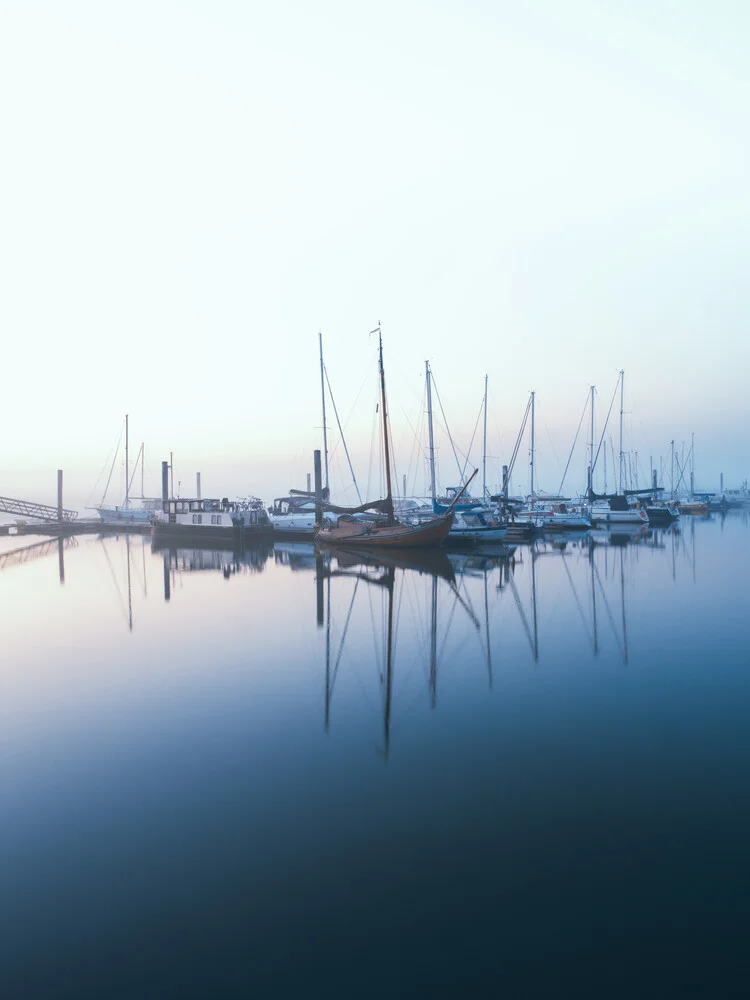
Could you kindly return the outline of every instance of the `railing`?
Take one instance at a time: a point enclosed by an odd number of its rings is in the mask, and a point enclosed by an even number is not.
[[[0,497],[0,512],[47,521],[58,521],[59,517],[58,507],[29,502],[6,497]],[[62,508],[62,520],[68,522],[76,520],[78,516],[78,511]]]

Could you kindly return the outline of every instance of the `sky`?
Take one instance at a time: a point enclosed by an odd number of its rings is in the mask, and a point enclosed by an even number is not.
[[[204,495],[258,495],[266,501],[304,483],[322,439],[319,340],[358,483],[375,489],[376,338],[369,331],[381,324],[398,482],[407,474],[409,492],[424,493],[425,479],[424,361],[429,360],[457,454],[480,466],[482,431],[474,432],[488,376],[488,485],[494,488],[512,451],[530,391],[536,392],[536,485],[557,491],[591,384],[596,386],[595,436],[598,440],[620,371],[625,371],[623,446],[644,471],[668,460],[671,440],[684,460],[694,434],[696,485],[737,485],[750,474],[747,395],[750,222],[747,40],[750,9],[742,2],[463,2],[404,0],[379,3],[211,0],[0,2],[0,109],[3,139],[0,234],[2,360],[0,495],[47,501],[56,494],[56,469],[63,468],[69,506],[98,502],[127,412],[132,453],[145,443],[147,494],[159,491],[160,462],[172,454],[175,486],[189,496],[201,470]],[[331,486],[350,497],[351,482],[328,401]],[[438,468],[443,487],[458,478],[452,447],[439,427]],[[565,486],[576,490],[585,482],[584,425]],[[512,474],[518,492],[528,489],[528,434]],[[125,475],[119,452],[107,500],[118,502]],[[604,437],[618,448],[619,398]]]

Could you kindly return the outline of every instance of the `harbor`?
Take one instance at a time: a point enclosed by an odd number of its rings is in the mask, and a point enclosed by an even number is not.
[[[375,552],[322,550],[311,542],[272,539],[238,551],[158,542],[136,528],[34,540],[24,553],[4,551],[22,540],[0,538],[0,599],[5,653],[15,668],[2,674],[0,788],[7,813],[0,837],[0,864],[9,898],[25,901],[6,926],[3,978],[10,995],[52,995],[67,965],[84,995],[134,992],[153,974],[195,982],[195,954],[207,956],[197,981],[207,992],[216,954],[229,974],[261,991],[300,990],[335,944],[340,960],[323,963],[330,988],[341,995],[365,962],[373,990],[381,991],[393,970],[381,957],[395,947],[409,952],[402,973],[410,994],[433,981],[434,960],[420,943],[450,925],[452,942],[439,967],[440,983],[459,984],[468,966],[511,987],[537,950],[588,945],[597,977],[608,974],[611,935],[663,934],[678,900],[681,932],[716,959],[748,893],[742,860],[750,820],[743,806],[747,755],[744,595],[750,533],[747,513],[731,510],[653,529],[625,525],[490,549]],[[191,961],[172,966],[147,947],[164,932],[164,916]],[[704,936],[704,914],[718,890],[735,900],[710,940]],[[531,893],[545,915],[532,939],[519,902]],[[557,982],[563,969],[549,960],[543,979]],[[107,957],[101,966],[89,950],[93,936]],[[45,629],[29,633],[41,606]],[[601,908],[602,889],[619,906]]]
[[[750,213],[746,3],[555,3],[307,2],[37,0],[3,5],[0,47],[4,100],[1,255],[0,556],[0,1000],[558,1000],[722,1000],[748,994],[750,787],[750,511],[748,217]]]

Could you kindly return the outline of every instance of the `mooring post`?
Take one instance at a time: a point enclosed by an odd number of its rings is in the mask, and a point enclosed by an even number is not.
[[[58,497],[57,508],[57,519],[61,524],[63,520],[63,470],[57,470],[57,493]]]
[[[324,623],[324,609],[323,560],[320,553],[316,551],[316,598],[317,624],[320,628]],[[316,526],[320,526],[322,519],[322,479],[321,456],[320,450],[314,450],[314,467]]]
[[[200,500],[201,498],[201,473],[199,472],[195,475],[197,475],[197,499]]]
[[[314,450],[314,473],[316,510],[316,525],[320,525],[322,521],[322,479],[321,456],[320,450]]]
[[[163,554],[163,570],[164,592],[164,598],[165,602],[170,601],[171,595],[171,573],[170,558],[168,550],[165,550]]]
[[[165,461],[162,461],[162,500],[166,502],[169,498],[169,463]]]

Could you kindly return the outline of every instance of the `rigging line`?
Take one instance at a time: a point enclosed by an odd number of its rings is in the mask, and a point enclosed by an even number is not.
[[[509,580],[517,608],[523,624],[532,653],[534,652],[534,643],[530,628],[520,600],[513,576],[511,576]]]
[[[516,459],[519,451],[523,435],[531,408],[531,397],[529,397],[520,428],[508,468],[508,483],[510,483],[511,477]]]
[[[133,484],[137,471],[139,463],[142,459],[143,452],[145,444],[141,443],[136,460],[134,464],[133,471],[128,484],[128,493],[129,495]]]
[[[602,430],[602,432],[597,450],[596,455],[592,464],[592,482],[593,480],[593,472],[596,467],[599,455],[605,435],[609,419],[619,386],[620,378],[618,378],[613,395]],[[611,437],[610,439],[610,446],[611,444]]]
[[[358,587],[360,581],[357,579],[356,581],[344,626],[337,656],[333,671],[329,691],[332,696],[333,690],[344,648],[344,645],[350,622]]]
[[[96,481],[93,486],[88,497],[89,503],[97,490],[100,482],[105,473],[109,461],[107,457],[104,462]],[[119,440],[115,450],[115,457],[119,446]],[[105,488],[105,495],[106,493],[106,486]]]
[[[442,670],[442,653],[445,652],[447,639],[458,604],[459,596],[458,591],[454,589],[454,598],[443,635],[439,647],[440,651],[437,664],[439,670]]]
[[[402,585],[399,591],[399,595],[393,634],[392,659],[392,669],[395,664],[399,628],[405,588],[403,582],[406,571],[402,571]],[[411,662],[405,661],[400,665],[398,684],[398,689],[393,691],[394,699],[402,692],[408,683],[409,676],[414,663],[413,657]],[[408,713],[410,706],[404,706],[393,713],[392,718],[396,720]],[[417,691],[412,700],[412,708],[415,701],[421,697],[421,691]]]
[[[117,593],[125,620],[127,620],[127,610],[126,605],[118,584],[113,565],[106,547],[104,540],[100,538],[100,542],[110,569],[112,579],[114,583],[116,592]]]
[[[465,457],[465,461],[463,469],[461,471],[461,483],[463,483],[466,471],[466,468],[469,463],[469,459],[478,427],[480,418],[481,418],[484,406],[484,400],[482,400],[477,417],[473,434],[470,441],[468,453]]]
[[[550,446],[556,462],[559,468],[560,464],[560,460],[557,454],[554,442],[549,426],[544,422],[544,428],[547,434],[548,442]]]
[[[481,625],[473,609],[468,593],[464,579],[462,577],[462,583],[467,595],[465,600],[461,595],[459,586],[455,588],[458,600],[472,622],[476,629],[481,629]]]
[[[344,427],[348,426],[353,414],[357,407],[361,395],[366,385],[368,385],[372,379],[373,367],[372,363],[370,363],[364,376],[361,384],[358,390],[349,412],[344,422]]]
[[[418,448],[421,448],[418,429],[414,429],[408,414],[402,405],[402,413],[413,435],[412,451],[407,468],[407,484],[413,468],[415,469],[414,475],[416,478],[416,469],[415,454]],[[414,480],[412,480],[412,487],[415,485]],[[418,422],[418,428],[419,428],[421,422]],[[413,493],[414,489],[408,491]],[[423,412],[421,407],[420,412]]]
[[[374,611],[373,606],[372,593],[371,589],[367,589],[372,629],[372,633],[375,657],[376,669],[381,661],[381,652],[378,646],[377,635],[377,631]],[[378,669],[378,679],[382,681],[382,672]]]
[[[425,437],[426,409],[424,397],[423,398],[423,404],[420,410],[420,416],[418,420],[410,469],[413,467],[413,473],[411,483],[412,487],[410,491],[412,495],[424,493],[424,489],[418,489],[417,479],[421,472],[424,481],[424,455],[423,444]],[[426,384],[425,386],[425,398],[426,396]]]
[[[348,449],[345,440],[342,426],[339,417],[338,411],[329,380],[327,369],[324,364],[323,369],[337,424],[352,478],[360,504],[363,503],[352,465]]]
[[[619,649],[622,654],[624,660],[626,657],[626,653],[620,639],[617,629],[601,580],[595,560],[592,564],[607,613],[614,636]]]
[[[583,421],[589,405],[590,392],[587,392],[586,400],[573,443],[563,475],[558,492],[559,495],[562,495],[563,486],[578,438]]]
[[[433,373],[432,375],[432,386],[435,391],[435,394],[438,400],[446,431],[447,432],[458,470],[460,476],[462,476],[461,467],[458,457],[453,439],[447,424],[447,419],[445,415],[441,399],[438,391],[436,382]]]
[[[117,458],[122,437],[124,430],[124,422],[123,422],[115,451],[110,469],[109,475],[105,487],[100,504],[103,505],[111,480],[112,475]]]
[[[562,557],[563,565],[569,581],[586,633],[587,639],[594,641],[590,633],[581,604],[567,564],[567,560],[565,557],[565,553],[562,553]]]
[[[677,455],[675,452],[675,459],[678,469],[680,472],[680,476],[674,490],[679,489],[680,482],[683,481],[686,488],[688,483],[684,482],[684,477],[688,467],[692,451],[692,444],[682,466],[681,466]]]

